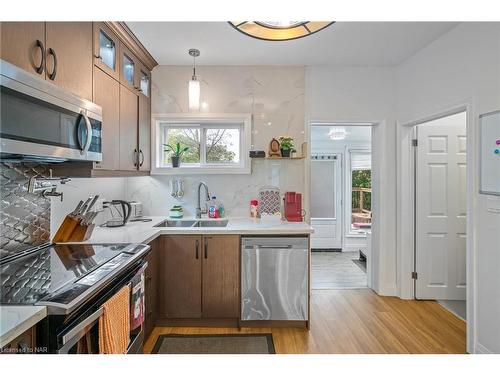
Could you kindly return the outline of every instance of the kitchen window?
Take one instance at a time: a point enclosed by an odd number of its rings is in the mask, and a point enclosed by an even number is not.
[[[202,173],[207,174],[250,173],[250,162],[248,154],[250,148],[251,124],[250,115],[223,115],[217,116],[201,114],[203,115],[180,115],[176,117],[155,116],[156,129],[154,137],[156,138],[156,161],[152,174],[187,174]],[[182,154],[179,168],[173,168],[171,160],[172,153],[165,151],[164,145],[170,145],[175,147],[178,142],[183,147],[188,147],[187,151]]]

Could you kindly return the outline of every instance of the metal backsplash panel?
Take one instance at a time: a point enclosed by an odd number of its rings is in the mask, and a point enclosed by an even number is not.
[[[50,237],[50,199],[43,197],[41,193],[28,193],[28,183],[31,176],[49,177],[49,169],[46,165],[30,163],[0,163],[0,194],[1,208],[0,215],[0,258],[19,252],[31,247],[40,245],[49,241]]]

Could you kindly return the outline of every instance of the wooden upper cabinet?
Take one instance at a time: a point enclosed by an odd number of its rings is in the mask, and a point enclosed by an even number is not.
[[[95,168],[107,170],[118,170],[120,167],[120,146],[119,142],[120,136],[120,87],[120,83],[96,66],[94,68],[94,78],[93,101],[97,104],[102,107],[102,114],[103,118],[102,127],[102,150],[103,158],[102,162],[95,163]]]
[[[120,49],[120,83],[126,86],[133,91],[139,93],[139,88],[138,71],[140,63],[134,54],[121,42]]]
[[[0,51],[0,55],[2,59],[23,69],[38,76],[45,78],[45,69],[44,52],[46,47],[45,42],[45,22],[1,22],[1,28],[0,32],[1,36]]]
[[[117,36],[102,22],[94,22],[93,25],[94,49],[93,53],[94,63],[97,66],[102,70],[117,80],[119,80],[120,65],[119,58],[119,52],[120,42]]]
[[[160,264],[161,266],[159,274],[160,288],[159,309],[161,317],[172,318],[201,318],[201,276],[202,272],[201,267],[201,244],[202,238],[198,235],[174,235],[172,236],[161,236],[162,242],[160,256]]]
[[[120,156],[119,169],[124,171],[129,170],[137,170],[139,157],[138,146],[138,97],[136,92],[132,91],[123,85],[120,85],[119,116],[120,129],[119,132],[119,144]]]
[[[146,171],[150,171],[151,167],[151,104],[149,98],[139,94],[138,102],[139,118],[138,132],[139,140],[139,170]]]
[[[46,22],[46,77],[57,85],[72,92],[77,95],[88,100],[92,100],[92,82],[93,66],[92,47],[93,43],[92,36],[92,22]]]
[[[239,279],[239,235],[215,235],[213,236],[203,236],[202,287],[202,314],[204,318],[235,318],[239,317],[240,304]]]

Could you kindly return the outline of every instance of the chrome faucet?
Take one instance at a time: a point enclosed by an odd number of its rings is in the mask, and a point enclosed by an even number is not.
[[[196,213],[196,218],[201,218],[201,215],[207,213],[206,202],[205,204],[205,208],[203,211],[201,208],[201,195],[200,197],[201,191],[201,189],[202,185],[205,189],[206,195],[206,199],[207,203],[210,199],[210,196],[207,184],[206,183],[201,181],[198,186],[197,202]]]

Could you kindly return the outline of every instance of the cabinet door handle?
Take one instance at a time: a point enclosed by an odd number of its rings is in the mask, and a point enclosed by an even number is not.
[[[134,157],[133,155],[134,163],[134,167],[137,167],[138,162],[138,158],[137,149],[134,149]]]
[[[199,240],[196,240],[196,247],[195,245],[196,249],[196,259],[199,259]]]
[[[57,56],[54,49],[53,48],[49,48],[47,53],[53,56],[54,64],[53,72],[48,74],[49,79],[54,81],[56,77],[57,71]]]
[[[208,241],[205,237],[204,242],[204,258],[207,259],[208,257]]]
[[[141,160],[139,164],[139,165],[141,168],[144,162],[144,154],[141,148],[139,151],[140,157],[141,155]]]
[[[38,47],[40,49],[42,58],[41,61],[40,65],[37,67],[35,67],[36,72],[39,74],[40,74],[43,72],[45,64],[45,49],[44,45],[42,41],[37,39],[36,42],[36,47]]]

